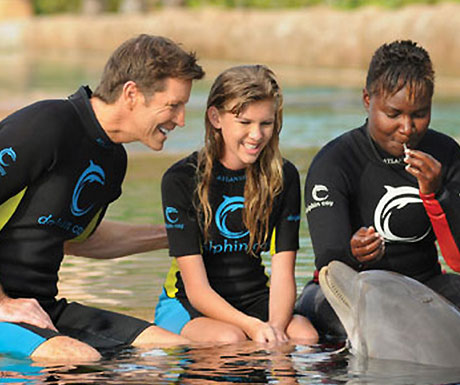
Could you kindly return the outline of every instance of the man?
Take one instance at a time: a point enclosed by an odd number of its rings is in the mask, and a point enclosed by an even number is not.
[[[193,53],[188,53],[171,41],[162,37],[141,35],[122,44],[112,55],[106,65],[99,85],[94,93],[87,87],[82,87],[66,100],[46,100],[31,105],[7,117],[0,126],[0,353],[17,353],[35,358],[57,358],[67,360],[95,360],[100,358],[99,350],[130,344],[134,346],[155,343],[183,343],[187,340],[143,320],[56,299],[58,272],[64,253],[95,258],[114,258],[168,246],[163,227],[148,225],[132,225],[102,220],[108,205],[119,197],[126,169],[127,155],[122,143],[139,141],[156,151],[161,150],[169,132],[177,126],[184,126],[185,105],[188,101],[193,80],[202,78],[204,74]]]

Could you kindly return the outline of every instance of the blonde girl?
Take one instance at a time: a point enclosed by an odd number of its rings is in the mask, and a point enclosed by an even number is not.
[[[230,68],[219,75],[212,86],[208,99],[205,121],[206,130],[204,147],[171,167],[164,175],[162,183],[162,196],[172,264],[156,309],[156,324],[195,341],[235,342],[249,339],[260,342],[283,342],[292,339],[316,342],[318,335],[306,317],[292,314],[296,293],[294,272],[300,216],[300,186],[298,172],[293,164],[282,158],[279,149],[279,136],[282,124],[282,93],[274,74],[268,67],[260,65],[249,65]],[[269,279],[260,253],[271,250],[271,278]]]

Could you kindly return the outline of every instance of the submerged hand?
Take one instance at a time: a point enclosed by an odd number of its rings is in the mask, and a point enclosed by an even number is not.
[[[249,328],[245,331],[250,339],[256,342],[268,343],[276,341],[276,335],[273,329],[269,324],[251,316],[252,320]]]
[[[269,343],[274,343],[287,342],[288,339],[284,331],[273,325],[267,322],[264,322],[258,319],[254,318],[251,328],[247,331],[248,337],[252,340],[256,342]]]
[[[40,328],[45,328],[57,331],[48,314],[45,312],[36,299],[22,298],[15,299],[4,296],[0,300],[0,321],[17,323],[21,322],[36,326]]]
[[[275,334],[276,340],[278,342],[283,342],[281,343],[288,342],[289,339],[286,334],[284,329],[280,328],[272,323],[270,324]]]
[[[419,185],[419,189],[422,194],[428,194],[435,193],[440,189],[442,181],[441,177],[442,164],[430,155],[420,151],[408,149],[404,152],[406,156],[404,160],[407,165],[405,170],[417,179]]]
[[[378,260],[383,257],[385,250],[385,244],[383,236],[376,232],[373,226],[367,227],[362,227],[351,237],[350,243],[352,254],[360,263],[369,262]]]

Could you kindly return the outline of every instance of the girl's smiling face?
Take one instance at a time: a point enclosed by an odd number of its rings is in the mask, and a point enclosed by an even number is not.
[[[212,106],[207,111],[209,120],[216,129],[221,131],[224,145],[223,154],[219,160],[227,169],[237,170],[245,168],[256,161],[264,148],[270,140],[273,134],[275,125],[275,104],[272,99],[250,102],[240,113],[236,115],[228,111],[220,111],[216,108]]]

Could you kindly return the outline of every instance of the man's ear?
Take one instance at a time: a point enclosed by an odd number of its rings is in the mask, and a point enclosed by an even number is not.
[[[122,92],[121,96],[120,96],[126,106],[131,110],[133,109],[138,100],[141,93],[137,85],[134,81],[127,81],[123,86]]]
[[[366,88],[363,88],[362,93],[362,99],[364,107],[367,110],[365,111],[369,111],[370,101],[371,96]]]
[[[221,121],[221,117],[218,109],[214,106],[210,106],[207,111],[208,118],[211,123],[216,129],[220,129],[222,126]]]

